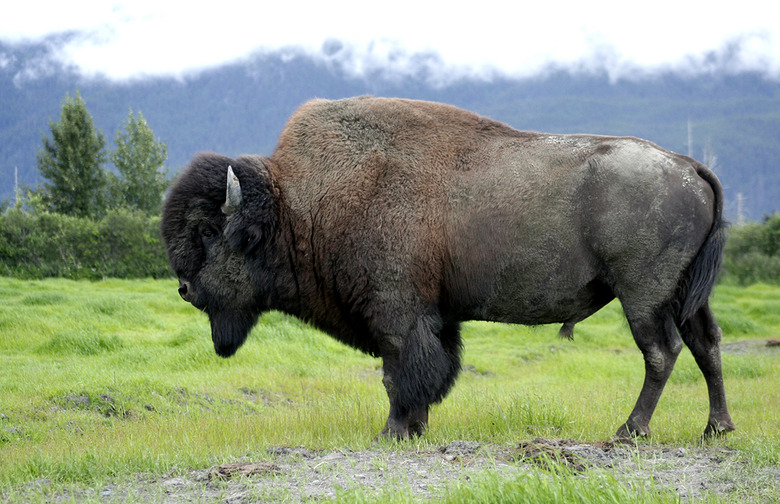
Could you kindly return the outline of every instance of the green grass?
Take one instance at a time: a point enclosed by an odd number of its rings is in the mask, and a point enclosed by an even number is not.
[[[311,449],[365,449],[384,425],[388,403],[381,381],[381,361],[356,352],[297,320],[275,312],[264,315],[236,356],[224,360],[213,353],[207,317],[178,298],[175,281],[22,281],[0,277],[0,495],[9,495],[22,484],[44,477],[60,485],[88,485],[114,478],[130,478],[138,472],[159,473],[206,467],[243,456],[265,458],[268,446],[305,446]],[[408,442],[411,449],[436,447],[461,439],[503,444],[541,436],[597,441],[609,439],[633,407],[644,377],[644,365],[616,302],[575,328],[575,341],[561,340],[552,325],[534,328],[477,322],[464,324],[464,370],[450,395],[431,411],[431,428],[424,438]],[[780,359],[776,351],[725,353],[724,374],[731,411],[739,429],[721,443],[743,451],[753,464],[780,464]],[[706,423],[708,403],[705,383],[688,350],[683,351],[653,419],[651,442],[694,446]],[[713,299],[713,309],[724,330],[724,343],[780,337],[780,288],[759,285],[750,287],[719,286]],[[491,481],[488,476],[476,486],[450,488],[449,503],[475,499],[469,492],[480,490],[487,503],[516,483]],[[603,485],[596,481],[575,479],[559,476],[586,493]],[[344,499],[358,502],[365,497],[350,492]]]

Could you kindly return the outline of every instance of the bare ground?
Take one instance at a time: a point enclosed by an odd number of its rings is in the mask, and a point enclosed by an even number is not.
[[[369,496],[384,491],[402,490],[424,500],[443,496],[446,488],[457,483],[466,484],[481,473],[491,471],[503,478],[511,478],[535,468],[545,470],[551,460],[569,468],[576,474],[605,471],[634,488],[646,486],[651,479],[656,488],[673,489],[684,502],[694,502],[709,494],[732,496],[738,502],[743,494],[758,502],[776,502],[780,493],[780,466],[756,468],[746,462],[740,452],[722,447],[688,449],[677,447],[621,445],[609,442],[589,443],[575,441],[538,438],[515,446],[481,444],[470,441],[457,441],[435,450],[413,452],[401,450],[329,451],[316,452],[303,448],[272,448],[263,461],[244,461],[159,477],[139,475],[133,483],[108,484],[99,488],[48,492],[49,481],[35,481],[26,491],[47,497],[51,502],[162,502],[166,503],[221,502],[234,504],[256,502],[297,502],[335,497],[346,490],[357,489]]]

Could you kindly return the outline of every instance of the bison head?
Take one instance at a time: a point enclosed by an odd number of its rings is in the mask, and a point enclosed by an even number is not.
[[[202,154],[195,158],[172,186],[164,205],[161,228],[172,269],[179,278],[179,293],[182,298],[209,315],[215,352],[222,357],[231,356],[242,345],[261,312],[270,306],[272,279],[268,258],[270,247],[276,227],[276,207],[269,175],[261,157],[244,156],[235,160],[214,154]]]

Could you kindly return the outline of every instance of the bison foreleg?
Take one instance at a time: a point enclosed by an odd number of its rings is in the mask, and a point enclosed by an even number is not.
[[[407,335],[403,338],[397,338],[394,345],[386,343],[383,352],[384,384],[386,388],[390,404],[390,411],[385,427],[379,436],[401,439],[423,434],[428,426],[428,405],[441,401],[450,389],[460,369],[460,345],[459,327],[458,323],[444,323],[438,313],[430,313],[419,318]]]
[[[406,439],[424,434],[428,424],[428,406],[422,407],[414,411],[403,413],[399,411],[397,405],[391,400],[390,412],[384,428],[377,437],[381,437],[393,439]]]
[[[672,371],[677,358],[682,348],[682,344],[672,317],[668,310],[647,319],[633,319],[626,311],[633,336],[643,355],[645,363],[645,380],[636,404],[626,423],[619,428],[616,435],[622,439],[639,436],[646,436],[650,434],[649,423],[665,385]]]

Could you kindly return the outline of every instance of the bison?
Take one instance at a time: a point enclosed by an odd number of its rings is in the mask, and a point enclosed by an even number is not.
[[[383,382],[391,405],[382,436],[400,439],[425,432],[429,406],[444,399],[461,369],[461,321],[480,320],[532,325],[562,322],[561,335],[570,337],[573,326],[618,297],[645,363],[645,380],[635,406],[616,436],[647,436],[652,414],[684,342],[691,351],[708,385],[710,410],[704,436],[734,430],[724,392],[719,344],[721,332],[707,303],[721,262],[725,238],[722,187],[713,172],[699,162],[636,138],[525,132],[449,105],[414,100],[362,97],[334,101],[313,100],[298,108],[283,130],[271,157],[248,155],[233,159],[208,152],[196,156],[171,187],[164,206],[162,232],[181,297],[208,314],[215,353],[226,358],[237,352],[261,313],[273,309],[299,317],[347,344],[383,360]]]

